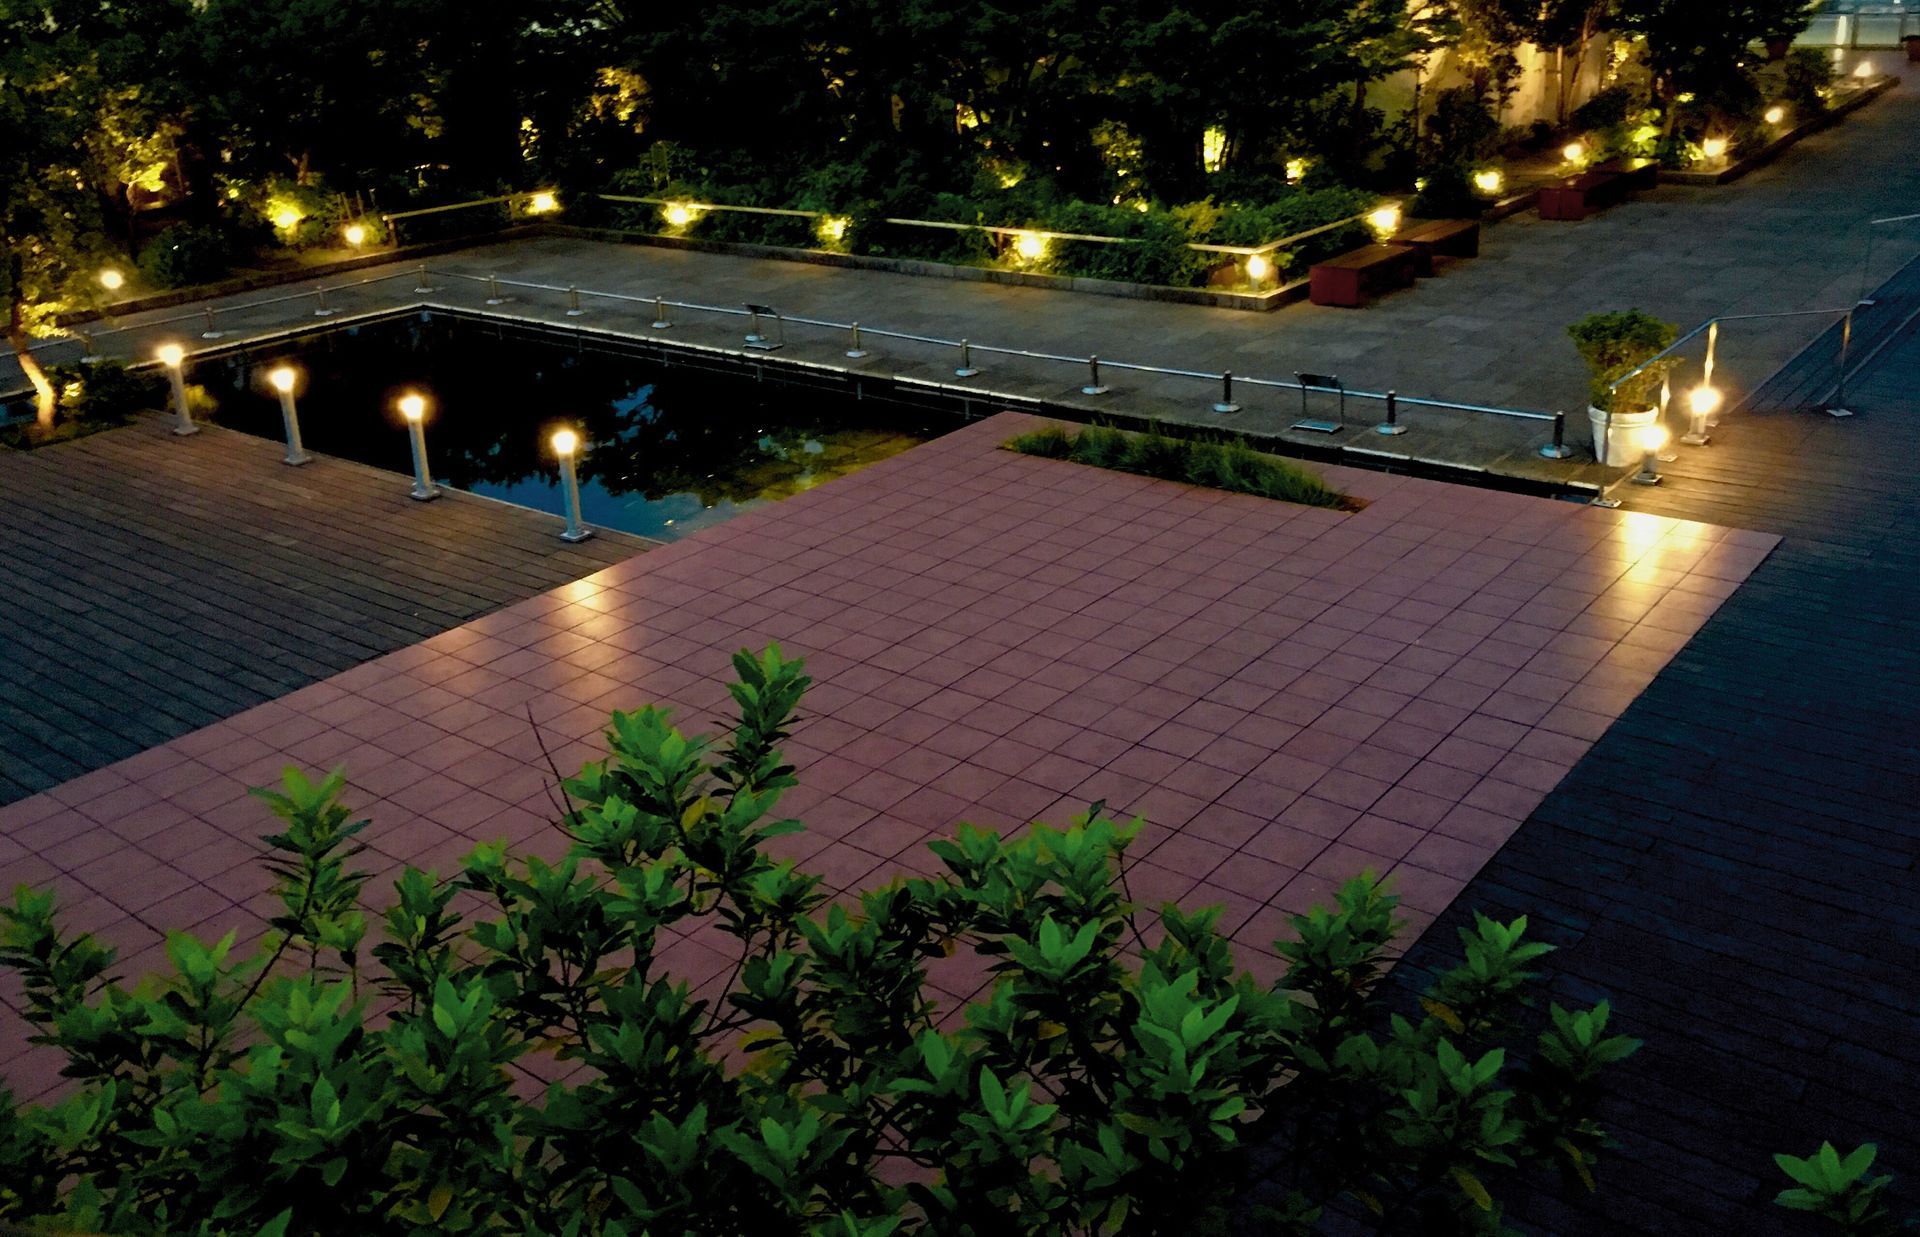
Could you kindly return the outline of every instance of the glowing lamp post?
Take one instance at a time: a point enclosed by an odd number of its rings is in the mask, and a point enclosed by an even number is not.
[[[1650,486],[1660,484],[1662,479],[1658,472],[1659,451],[1667,443],[1668,433],[1663,426],[1656,424],[1645,427],[1641,435],[1641,445],[1644,452],[1640,469],[1631,479],[1634,484]]]
[[[113,268],[108,268],[101,271],[97,277],[102,287],[108,291],[118,291],[124,287],[125,281],[124,275],[118,270]]]
[[[349,225],[343,229],[343,236],[348,246],[359,247],[367,241],[367,229],[358,223]]]
[[[1566,163],[1570,165],[1578,165],[1585,156],[1586,150],[1583,143],[1578,141],[1573,141],[1565,145],[1561,152]]]
[[[1728,153],[1729,143],[1725,137],[1708,137],[1703,140],[1701,148],[1703,156],[1708,162],[1718,162],[1724,159]]]
[[[286,447],[285,464],[292,466],[306,465],[313,458],[303,450],[294,393],[298,376],[297,371],[287,364],[273,368],[267,375],[268,383],[277,393],[282,413]]]
[[[1703,383],[1688,394],[1689,424],[1687,433],[1682,436],[1681,442],[1691,445],[1705,445],[1709,440],[1708,428],[1710,419],[1721,406],[1723,396],[1717,388]]]
[[[1472,180],[1475,188],[1480,194],[1489,197],[1497,197],[1503,188],[1504,180],[1503,173],[1497,169],[1484,169],[1474,173]]]
[[[414,468],[415,482],[410,497],[417,501],[429,501],[440,497],[440,491],[431,479],[425,445],[423,422],[427,406],[425,398],[418,393],[410,392],[399,398],[398,407],[407,424]]]
[[[1262,254],[1253,254],[1248,257],[1245,264],[1246,271],[1249,282],[1256,289],[1262,286],[1272,273],[1272,262]]]
[[[185,352],[180,344],[168,343],[160,346],[156,351],[156,357],[167,371],[171,386],[175,415],[175,424],[171,432],[178,436],[187,436],[199,432],[199,427],[194,423],[188,403],[183,371]]]
[[[579,444],[578,434],[570,428],[560,428],[551,435],[550,444],[559,462],[566,507],[566,528],[561,534],[562,539],[569,542],[580,542],[593,536],[593,530],[585,526],[582,521],[576,465],[576,454]]]
[[[1784,106],[1777,104],[1766,109],[1764,116],[1766,123],[1773,126],[1777,126],[1783,123],[1787,114]]]
[[[1384,241],[1389,238],[1399,229],[1402,217],[1401,209],[1396,205],[1384,205],[1370,212],[1367,217],[1367,221],[1379,240]]]

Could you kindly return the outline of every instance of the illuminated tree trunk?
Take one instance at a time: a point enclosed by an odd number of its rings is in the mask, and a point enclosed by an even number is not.
[[[31,341],[25,329],[21,303],[16,299],[11,299],[7,338],[14,351],[17,362],[35,391],[37,420],[42,429],[52,429],[55,407],[55,391],[49,379],[30,349]]]

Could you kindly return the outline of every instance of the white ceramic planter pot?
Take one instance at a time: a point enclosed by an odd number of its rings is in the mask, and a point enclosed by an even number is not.
[[[1646,429],[1658,422],[1658,408],[1651,407],[1641,410],[1615,410],[1610,413],[1590,405],[1589,412],[1596,461],[1605,466],[1622,467],[1636,464],[1645,456],[1644,437]]]

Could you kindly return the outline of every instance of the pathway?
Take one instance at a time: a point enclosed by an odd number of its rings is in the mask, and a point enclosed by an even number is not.
[[[287,765],[346,766],[378,899],[403,862],[447,870],[477,841],[502,837],[549,857],[557,846],[544,745],[566,770],[597,754],[610,710],[670,702],[694,728],[729,710],[730,653],[778,640],[818,680],[789,750],[801,783],[782,804],[810,826],[778,846],[839,891],[933,865],[924,843],[964,820],[1007,830],[1037,818],[1059,823],[1096,799],[1146,819],[1129,883],[1141,900],[1218,904],[1247,965],[1270,977],[1286,920],[1365,867],[1394,874],[1418,923],[1437,913],[1771,546],[1769,536],[1342,469],[1330,478],[1372,504],[1350,515],[1137,478],[998,450],[1026,422],[1006,415],[962,430],[772,507],[749,512],[0,811],[0,863],[13,879],[56,885],[82,926],[122,946],[136,975],[157,961],[160,927],[259,934],[268,900],[260,859],[261,805],[246,792]],[[0,1012],[1,1072],[32,1096],[53,1085],[45,1054],[27,1054],[18,1015]],[[674,946],[672,967],[694,984],[714,978],[728,959],[693,937]],[[933,977],[950,999],[971,997],[986,976],[963,957]]]
[[[287,468],[276,443],[210,426],[191,438],[173,437],[167,420],[155,419],[35,451],[0,453],[0,589],[9,613],[0,647],[0,804],[43,790],[642,551],[651,543],[610,532],[575,546],[558,539],[559,518],[453,491],[436,503],[413,503],[406,478],[322,456],[303,468]]]

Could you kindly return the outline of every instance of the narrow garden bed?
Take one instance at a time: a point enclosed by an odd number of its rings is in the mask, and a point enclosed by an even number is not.
[[[1021,454],[1051,458],[1208,488],[1348,512],[1362,510],[1365,503],[1330,486],[1320,475],[1281,458],[1258,452],[1238,438],[1213,441],[1171,437],[1158,432],[1136,433],[1098,425],[1073,430],[1055,423],[1015,437],[1003,446]]]

